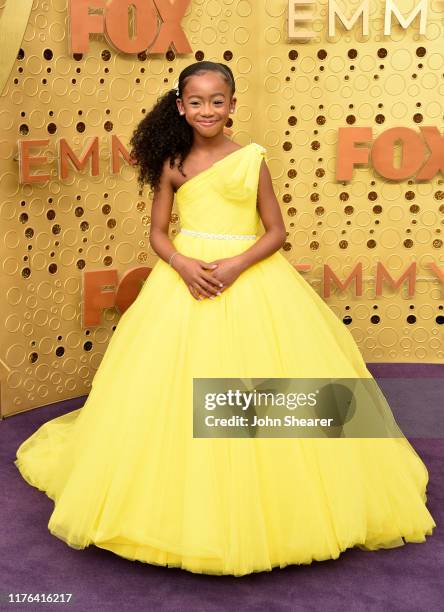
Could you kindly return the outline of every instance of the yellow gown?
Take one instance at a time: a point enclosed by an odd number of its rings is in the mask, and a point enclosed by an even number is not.
[[[242,575],[288,565],[337,558],[344,549],[355,546],[367,550],[400,546],[407,542],[423,542],[436,525],[426,506],[427,468],[406,438],[192,438],[192,377],[372,377],[350,332],[280,251],[246,269],[217,299],[194,300],[179,274],[159,257],[138,296],[121,317],[92,383],[90,394],[82,408],[48,421],[19,446],[15,463],[26,482],[45,492],[55,502],[47,529],[73,548],[82,549],[92,544],[131,560],[184,569],[196,573]],[[255,142],[235,151],[181,185],[176,194],[182,229],[172,241],[179,252],[207,261],[239,254],[256,242],[260,224],[256,203],[259,169],[266,150]]]

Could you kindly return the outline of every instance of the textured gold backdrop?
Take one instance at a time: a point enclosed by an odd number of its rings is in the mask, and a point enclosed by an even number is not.
[[[88,55],[70,58],[67,34],[67,4],[65,0],[35,0],[18,56],[0,99],[0,185],[2,333],[0,358],[1,408],[3,416],[86,393],[120,315],[115,308],[105,309],[100,327],[81,329],[82,272],[107,267],[117,269],[120,277],[129,267],[154,265],[158,256],[149,248],[150,202],[146,192],[139,197],[134,170],[124,163],[119,175],[109,175],[110,136],[115,133],[126,145],[136,123],[166,89],[172,87],[184,65],[205,58],[229,64],[236,76],[238,105],[231,127],[235,141],[244,145],[252,140],[264,145],[288,232],[284,253],[291,263],[311,264],[312,268],[304,277],[320,292],[324,263],[344,280],[359,261],[364,267],[364,296],[354,299],[351,287],[343,295],[335,289],[327,301],[339,318],[348,324],[367,361],[442,362],[444,357],[443,326],[443,300],[439,283],[428,268],[430,261],[443,267],[442,230],[444,219],[442,174],[427,183],[384,181],[368,168],[356,169],[349,185],[335,182],[335,151],[339,126],[371,126],[375,137],[388,127],[435,125],[442,131],[443,59],[443,25],[439,4],[432,1],[425,36],[418,36],[418,20],[406,31],[394,23],[391,37],[383,36],[384,2],[371,2],[369,37],[362,38],[360,26],[347,33],[338,22],[335,39],[327,39],[327,2],[317,3],[313,28],[318,38],[304,44],[287,41],[287,1],[192,0],[182,24],[194,54],[176,57],[173,49],[164,56],[124,55],[109,47],[104,37],[93,34]],[[51,138],[47,151],[52,179],[43,185],[18,184],[17,142],[19,138]],[[79,156],[89,137],[99,135],[102,167],[99,177],[72,170],[67,181],[57,178],[57,140],[64,136]],[[408,299],[405,285],[395,292],[386,286],[383,297],[375,298],[375,267],[379,260],[397,277],[412,261],[418,262],[416,296]],[[176,207],[172,213],[171,237],[180,227]],[[361,2],[340,3],[349,16]],[[397,2],[406,15],[414,2]],[[0,0],[0,26],[5,4]]]

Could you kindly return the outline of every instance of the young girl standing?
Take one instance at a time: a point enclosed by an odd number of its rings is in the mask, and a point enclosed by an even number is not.
[[[86,404],[80,409],[47,422],[20,446],[15,463],[25,479],[54,499],[55,505],[47,528],[72,547],[81,548],[93,544],[127,558],[201,573],[242,575],[315,560],[336,559],[344,549],[355,546],[368,550],[424,541],[436,525],[426,506],[427,468],[393,420],[388,404],[381,407],[394,437],[310,438],[193,437],[193,378],[240,378],[254,381],[296,377],[372,379],[352,335],[280,251],[287,233],[274,192],[263,146],[253,142],[242,147],[227,139],[223,129],[236,104],[234,75],[226,64],[200,62],[187,66],[180,74],[177,87],[167,92],[139,124],[131,141],[141,184],[150,184],[153,194],[150,243],[159,257],[137,298],[121,317],[94,379]],[[174,194],[182,227],[172,241],[168,234]]]

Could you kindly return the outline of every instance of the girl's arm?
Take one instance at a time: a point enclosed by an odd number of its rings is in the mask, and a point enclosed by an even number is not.
[[[149,239],[151,246],[158,256],[168,263],[171,256],[177,250],[172,243],[168,234],[174,195],[173,187],[170,177],[170,170],[168,158],[164,163],[162,174],[160,178],[159,186],[154,191],[151,212],[151,226]],[[181,256],[177,255],[175,259]]]
[[[233,258],[238,264],[242,272],[255,263],[267,257],[280,249],[286,240],[286,230],[279,204],[275,195],[270,174],[268,167],[263,159],[260,168],[258,190],[258,210],[265,229],[265,233],[259,240],[246,250]]]

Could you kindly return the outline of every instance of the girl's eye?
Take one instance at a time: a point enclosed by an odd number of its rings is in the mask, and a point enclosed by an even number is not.
[[[218,100],[220,101],[215,101],[215,104],[223,104],[223,101],[222,101]],[[191,106],[192,105],[200,104],[198,102],[191,102]]]

